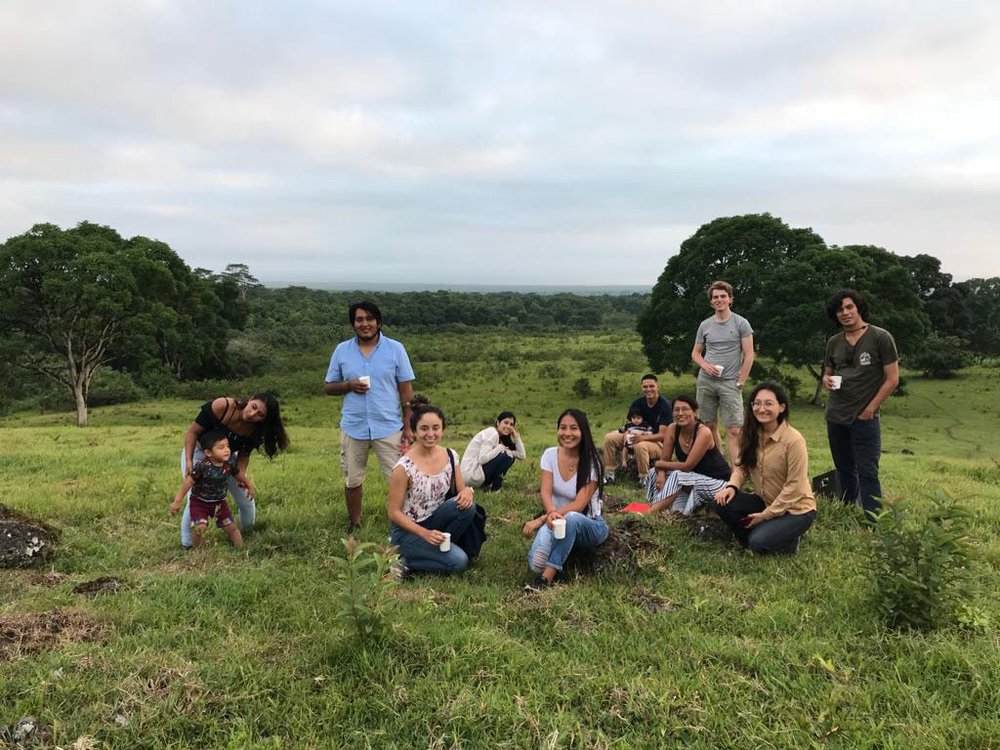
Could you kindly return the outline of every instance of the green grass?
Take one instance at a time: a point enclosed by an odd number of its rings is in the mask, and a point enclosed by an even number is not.
[[[569,404],[586,409],[597,437],[619,425],[643,371],[638,341],[629,334],[510,337],[470,333],[441,339],[400,335],[412,353],[419,385],[452,419],[445,442],[458,449],[502,408],[515,410],[530,458],[515,465],[502,494],[479,496],[491,517],[483,558],[460,578],[418,578],[393,590],[387,614],[390,636],[360,644],[334,614],[332,560],[346,524],[337,446],[339,400],[319,395],[328,351],[299,357],[295,367],[261,383],[279,386],[293,447],[272,463],[256,455],[250,469],[259,490],[258,524],[237,552],[216,532],[198,554],[181,553],[168,507],[178,485],[180,440],[200,401],[162,401],[95,409],[91,428],[76,429],[71,414],[17,415],[0,422],[0,500],[63,529],[62,548],[48,570],[61,575],[44,582],[34,573],[6,570],[0,578],[0,617],[60,609],[86,614],[105,628],[100,642],[66,641],[56,648],[0,663],[0,729],[31,713],[52,730],[51,744],[68,747],[83,736],[99,747],[514,747],[1000,748],[1000,607],[995,596],[1000,562],[1000,450],[994,442],[1000,371],[974,368],[949,383],[910,378],[908,397],[892,399],[883,411],[883,485],[894,495],[909,498],[917,521],[934,489],[945,488],[976,512],[972,531],[981,589],[974,604],[990,615],[990,623],[974,631],[953,627],[926,634],[893,634],[876,623],[866,598],[867,537],[854,510],[824,502],[797,558],[760,558],[697,539],[666,518],[643,521],[651,545],[631,564],[567,583],[535,598],[520,595],[528,574],[520,525],[537,507],[537,456],[554,441],[556,415]],[[830,468],[821,409],[796,402],[791,420],[808,438],[813,475]],[[384,513],[385,485],[372,460],[366,485],[364,541],[384,542],[389,529]],[[127,580],[125,592],[91,600],[72,593],[73,585],[106,574]],[[581,403],[570,387],[583,374],[599,394]],[[664,394],[693,391],[693,379],[666,377]],[[618,395],[600,395],[602,377],[619,382]],[[613,490],[638,500],[637,490]]]

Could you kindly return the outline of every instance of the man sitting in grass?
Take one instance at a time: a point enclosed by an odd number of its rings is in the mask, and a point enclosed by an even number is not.
[[[217,526],[225,531],[234,547],[242,547],[242,536],[226,501],[228,481],[234,469],[230,461],[231,452],[228,437],[220,431],[206,431],[199,436],[199,444],[204,454],[204,460],[193,465],[189,473],[184,479],[170,508],[171,515],[177,515],[187,494],[191,493],[190,506],[193,547],[197,548],[201,546],[209,521],[214,518]]]
[[[663,442],[667,427],[673,421],[671,403],[660,395],[660,387],[656,374],[648,373],[642,377],[640,384],[642,395],[630,404],[628,413],[637,412],[643,416],[642,424],[650,428],[649,432],[637,434],[612,431],[604,435],[603,452],[604,465],[607,470],[604,480],[605,485],[615,482],[614,469],[628,437],[634,452],[637,472],[641,483],[648,473],[651,464],[661,457]]]

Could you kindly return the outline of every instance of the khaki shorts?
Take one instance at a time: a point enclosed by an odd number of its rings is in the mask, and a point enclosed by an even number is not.
[[[739,427],[743,425],[744,419],[744,408],[742,396],[742,388],[738,386],[735,379],[699,378],[697,384],[696,397],[699,407],[699,417],[705,422],[721,422],[726,427]]]
[[[401,430],[386,437],[374,440],[360,440],[352,438],[345,433],[341,434],[340,447],[341,467],[345,480],[346,487],[353,488],[361,486],[364,480],[369,451],[374,450],[381,469],[388,482],[394,465],[401,457],[401,444],[402,432]]]

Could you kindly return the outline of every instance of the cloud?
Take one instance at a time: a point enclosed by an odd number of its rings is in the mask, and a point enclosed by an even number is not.
[[[368,2],[213,3],[100,0],[91,3],[12,1],[0,7],[0,235],[11,236],[42,220],[71,225],[85,218],[167,241],[194,266],[247,262],[260,278],[355,278],[468,281],[650,284],[682,240],[714,217],[767,210],[798,226],[814,226],[831,244],[875,243],[904,254],[929,252],[958,277],[1000,275],[995,247],[1000,174],[996,5],[985,1],[952,4],[867,2],[635,3],[613,6],[588,0],[487,4]]]

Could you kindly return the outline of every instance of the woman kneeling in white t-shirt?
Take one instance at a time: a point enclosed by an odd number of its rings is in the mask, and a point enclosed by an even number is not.
[[[529,568],[538,575],[525,590],[534,591],[550,586],[574,547],[591,547],[601,545],[608,537],[608,528],[601,514],[601,496],[603,469],[599,451],[594,444],[586,414],[578,409],[567,409],[558,418],[558,446],[546,449],[541,458],[541,499],[546,513],[524,524],[522,532],[526,537],[535,535],[528,554]],[[557,538],[555,526],[561,526],[565,523],[564,535]]]

